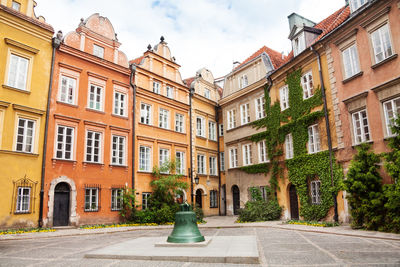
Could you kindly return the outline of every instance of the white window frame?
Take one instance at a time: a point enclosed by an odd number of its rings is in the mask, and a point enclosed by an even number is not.
[[[219,135],[220,137],[224,136],[224,129],[222,128],[224,128],[223,125],[224,124],[219,124]]]
[[[126,166],[126,154],[127,140],[126,136],[116,135],[117,134],[112,134],[111,139],[111,165]],[[122,149],[121,147],[122,144]]]
[[[63,125],[58,125],[57,124],[55,136],[56,134],[55,141],[55,153],[54,157],[57,159],[66,160],[72,160],[74,159],[74,155],[75,129],[74,127]],[[67,133],[69,129],[71,131],[70,138],[70,142],[67,141],[68,134]],[[70,150],[67,149],[68,144],[70,146]],[[59,156],[58,154],[60,151],[61,155]],[[63,129],[61,134],[60,129]],[[69,157],[68,158],[67,153],[69,153]]]
[[[217,140],[216,123],[212,121],[209,121],[208,125],[209,129],[209,139],[213,141],[216,141]]]
[[[283,111],[289,108],[289,88],[287,84],[279,89],[280,97],[280,103],[281,111]]]
[[[350,78],[351,77],[359,73],[360,71],[360,67],[359,63],[358,54],[356,43],[353,44],[342,51],[342,58],[344,75],[344,79]]]
[[[142,210],[148,209],[149,207],[149,200],[148,202],[150,195],[151,197],[151,193],[149,192],[143,192],[142,195]]]
[[[160,94],[161,83],[156,81],[153,81],[153,92],[157,94]]]
[[[96,57],[104,58],[104,51],[105,51],[104,47],[94,44],[93,45],[93,55],[98,56]]]
[[[122,209],[122,202],[121,197],[123,193],[123,189],[121,188],[112,188],[111,193],[111,210],[114,211],[118,211]]]
[[[263,96],[260,97],[255,99],[256,114],[256,118],[257,120],[265,117],[266,116],[265,109],[265,97]]]
[[[171,99],[174,99],[174,94],[173,87],[172,87],[168,85],[166,87],[166,96]]]
[[[210,208],[218,208],[218,191],[216,190],[210,190]]]
[[[305,45],[305,35],[303,30],[297,37],[293,39],[292,44],[294,56],[296,56],[301,53],[301,52],[305,50],[306,46]]]
[[[393,46],[389,27],[388,23],[385,23],[385,24],[381,26],[377,29],[370,33],[370,35],[374,56],[375,64],[379,63],[393,55],[394,55]],[[379,49],[378,48],[375,41],[378,41],[381,52],[377,51]],[[385,34],[384,32],[385,30],[388,38],[386,41],[384,38]],[[389,50],[384,48],[385,44],[390,46]],[[377,56],[382,53],[382,57],[380,60]],[[390,50],[390,52],[387,51]],[[374,39],[377,38],[379,39]]]
[[[228,111],[227,112],[228,129],[228,130],[232,129],[236,127],[236,109],[232,109]]]
[[[162,167],[164,163],[168,162],[170,159],[170,150],[166,148],[160,148],[159,151],[159,168],[161,168]],[[161,173],[168,173],[168,171],[164,172]]]
[[[317,153],[321,151],[321,147],[319,131],[318,124],[315,124],[308,127],[308,153],[311,154]]]
[[[210,99],[210,93],[211,91],[210,90],[205,88],[204,91],[204,97],[208,99]]]
[[[371,139],[371,133],[369,127],[368,117],[366,108],[362,110],[358,111],[351,114],[352,118],[353,126],[353,130],[354,140],[355,144],[359,144],[370,141]]]
[[[15,151],[19,152],[28,153],[32,153],[36,150],[34,150],[35,146],[36,130],[36,123],[38,123],[34,120],[22,117],[19,117],[17,122],[16,135]],[[19,132],[20,127],[23,131],[22,136]],[[20,121],[24,121],[23,125],[21,127],[20,125]],[[23,137],[22,138],[22,142],[18,141],[19,140],[19,136]],[[28,127],[28,123],[32,123],[32,127]],[[21,148],[19,149],[18,145],[21,145]],[[27,134],[31,131],[31,135]]]
[[[11,52],[10,56],[9,57],[9,62],[7,80],[7,85],[14,88],[27,91],[28,89],[28,85],[30,66],[30,58],[21,55],[16,53]],[[14,67],[13,62],[15,62],[15,66]],[[25,64],[25,66],[22,65]]]
[[[201,154],[197,154],[197,173],[200,174],[204,175],[208,174],[206,172],[206,166],[205,155]]]
[[[383,102],[384,113],[385,117],[385,122],[387,134],[388,137],[396,136],[392,132],[391,127],[396,119],[400,116],[400,97],[398,97],[387,101]],[[392,117],[389,116],[389,113],[388,106],[390,103],[391,109]],[[396,102],[399,102],[398,106],[397,104],[396,106]]]
[[[230,148],[229,151],[229,168],[237,168],[238,166],[238,150],[235,146],[234,148]]]
[[[224,152],[220,152],[220,169],[221,171],[225,171],[225,154]]]
[[[31,192],[31,188],[29,187],[18,187],[17,190],[17,199],[16,204],[15,213],[29,213],[30,211],[30,206]],[[28,191],[28,195],[23,193],[27,191]]]
[[[169,115],[169,110],[168,110],[161,108],[159,110],[159,127],[165,129],[170,129],[169,120],[170,122]]]
[[[12,1],[12,9],[16,10],[16,11],[20,12],[21,6],[21,4],[20,3],[16,1]]]
[[[368,0],[350,0],[349,2],[351,13],[355,12],[357,10],[362,7],[362,6],[368,2]]]
[[[205,118],[200,116],[197,116],[196,119],[196,135],[202,137],[206,138],[205,133]]]
[[[217,158],[214,156],[210,156],[209,159],[209,175],[211,175],[216,176],[217,174]]]
[[[241,123],[241,125],[245,125],[249,123],[250,121],[250,114],[249,109],[250,111],[250,107],[249,103],[245,103],[245,104],[240,105]]]
[[[73,105],[75,105],[75,99],[76,89],[77,79],[65,75],[61,75],[58,100],[61,102]],[[65,86],[63,82],[63,81],[65,80]]]
[[[242,145],[243,159],[243,166],[247,166],[252,164],[252,147],[251,143],[249,144]]]
[[[294,156],[293,144],[293,140],[292,133],[290,133],[285,136],[285,158],[288,159],[292,159]]]
[[[266,144],[266,140],[263,140],[258,143],[259,161],[259,163],[265,163],[270,161],[268,155],[267,147]]]
[[[139,171],[144,172],[151,172],[151,148],[150,146],[140,145],[139,148]]]
[[[93,163],[102,163],[102,157],[103,137],[103,133],[99,131],[91,130],[86,130],[86,136],[85,141],[86,139],[85,150],[85,158],[84,162]],[[92,138],[93,138],[91,147],[91,151],[90,153],[88,152],[89,144],[88,145],[89,137],[90,132],[92,134]],[[98,147],[95,147],[94,142],[98,141]],[[94,151],[96,150],[94,149],[98,149],[98,154],[96,155]],[[98,161],[94,160],[95,156],[98,156]],[[90,159],[88,161],[88,157],[89,155]],[[98,134],[98,140],[94,140],[97,139]]]
[[[114,90],[113,112],[114,116],[115,115],[126,117],[127,115],[127,94],[121,92],[116,90]]]
[[[303,90],[303,99],[307,99],[312,97],[314,94],[314,86],[312,72],[311,70],[302,75],[301,80],[301,82]],[[303,79],[306,78],[306,81]]]
[[[88,108],[93,110],[102,111],[103,111],[103,103],[104,87],[99,85],[93,84],[89,84],[88,99]],[[100,89],[100,94],[98,94],[98,89]],[[92,92],[92,87],[95,91]],[[98,98],[100,98],[100,101],[97,101]],[[91,100],[91,98],[93,95],[93,100]],[[97,103],[100,106],[98,107],[97,108]]]
[[[248,79],[247,75],[243,75],[239,77],[239,88],[241,89],[246,87],[247,85],[248,87]]]
[[[95,188],[87,187],[89,188],[85,188],[85,206],[84,210],[87,211],[98,211],[99,209],[99,188]],[[88,200],[87,197],[89,197],[89,201],[86,200]]]
[[[320,180],[315,180],[310,182],[311,200],[311,204],[317,205],[321,204],[321,194],[320,190],[321,184]]]
[[[184,133],[184,115],[177,113],[175,113],[175,131],[177,132]]]
[[[181,175],[185,174],[185,152],[181,151],[176,151],[175,155],[176,163],[176,173]]]
[[[142,123],[148,125],[152,125],[152,115],[151,117],[152,111],[152,107],[150,104],[142,103],[141,102],[140,109],[140,123]]]

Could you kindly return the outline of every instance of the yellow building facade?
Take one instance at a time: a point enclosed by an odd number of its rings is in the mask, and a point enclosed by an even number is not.
[[[21,227],[32,227],[37,226],[39,214],[40,190],[42,159],[47,99],[49,84],[52,55],[52,44],[53,28],[45,22],[43,17],[36,17],[34,13],[35,1],[31,0],[1,0],[0,11],[0,111],[0,164],[1,168],[0,175],[1,186],[0,193],[0,228]]]

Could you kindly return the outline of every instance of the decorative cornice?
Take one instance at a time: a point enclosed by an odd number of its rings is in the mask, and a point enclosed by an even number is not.
[[[90,76],[106,81],[108,80],[108,77],[103,76],[92,72],[91,71],[87,71],[88,76]]]
[[[120,86],[129,88],[131,86],[129,84],[121,82],[116,80],[112,80],[112,83]]]
[[[115,130],[117,131],[129,133],[130,131],[130,129],[126,128],[119,127],[117,126],[109,125],[110,130]]]
[[[7,107],[11,104],[9,102],[1,101],[0,99],[0,107],[9,108]]]
[[[105,124],[96,122],[85,120],[84,119],[84,124],[86,125],[98,127],[102,128],[106,128],[108,126]]]
[[[400,76],[398,77],[397,77],[393,79],[383,83],[373,88],[370,89],[376,93],[382,90],[392,86],[400,83]]]
[[[45,112],[44,110],[40,110],[35,108],[25,106],[16,104],[13,104],[13,108],[16,110],[24,111],[27,112],[35,114],[40,115],[40,116],[44,114]]]
[[[358,28],[355,28],[344,34],[341,34],[339,38],[336,40],[334,42],[335,45],[338,46],[345,41],[352,37],[356,35],[358,31]]]
[[[350,97],[342,101],[344,103],[347,105],[347,104],[352,102],[358,99],[365,98],[367,97],[368,93],[368,91],[365,91]]]
[[[19,48],[32,53],[35,54],[37,54],[40,50],[24,44],[14,40],[7,38],[4,39],[8,45],[12,45]]]
[[[381,17],[389,13],[391,9],[391,6],[386,6],[381,10],[373,13],[373,15],[360,24],[361,27],[366,28],[377,20]]]
[[[69,69],[74,71],[77,72],[81,73],[82,71],[82,69],[71,65],[60,62],[58,62],[58,65],[61,67]]]
[[[67,116],[59,114],[54,114],[54,118],[57,119],[64,120],[72,122],[78,123],[82,120],[81,119]]]

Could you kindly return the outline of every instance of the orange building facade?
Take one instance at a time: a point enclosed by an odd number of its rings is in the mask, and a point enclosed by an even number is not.
[[[127,56],[119,50],[120,43],[109,19],[93,13],[86,21],[82,19],[77,29],[67,34],[56,52],[54,68],[48,128],[43,207],[43,222],[45,226],[77,225],[95,223],[118,222],[121,203],[118,197],[124,188],[130,188],[132,184],[132,170],[131,166],[132,148],[132,90],[129,84],[129,72]]]

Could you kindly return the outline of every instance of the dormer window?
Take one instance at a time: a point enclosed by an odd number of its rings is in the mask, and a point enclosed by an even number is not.
[[[359,9],[362,6],[368,1],[366,0],[350,0],[350,8],[352,13]]]
[[[241,89],[247,86],[248,84],[248,80],[247,75],[244,75],[240,77],[239,80],[239,88]]]
[[[104,48],[95,44],[93,46],[93,55],[98,56],[96,57],[104,58]]]
[[[21,5],[21,4],[15,1],[12,1],[12,9],[17,10],[15,11],[20,11]]]
[[[297,37],[292,40],[292,44],[293,48],[294,56],[296,56],[302,52],[305,48],[305,43],[304,32],[301,32]]]

